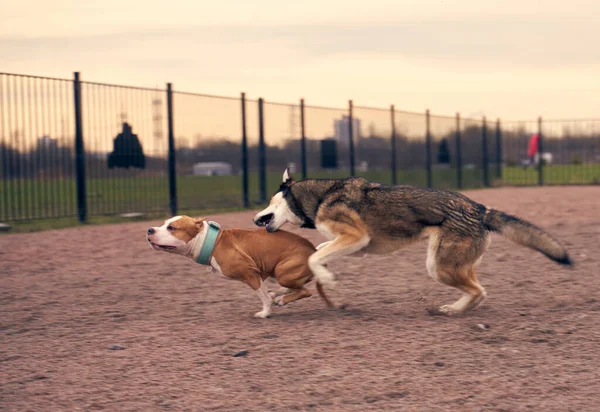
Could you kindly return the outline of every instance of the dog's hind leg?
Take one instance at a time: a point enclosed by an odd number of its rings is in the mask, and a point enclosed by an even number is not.
[[[290,288],[286,287],[281,287],[275,292],[269,292],[269,295],[273,298],[280,296],[285,295],[291,292]]]
[[[274,299],[274,303],[281,306],[286,305],[297,300],[298,300],[312,296],[312,294],[309,290],[305,288],[301,288],[301,289],[293,291],[293,292],[282,296],[278,296]]]
[[[278,291],[278,295],[274,297],[274,304],[282,306],[297,300],[312,296],[312,293],[304,286],[314,277],[307,265],[306,258],[300,259],[295,257],[280,261],[274,271],[278,283],[283,287]],[[284,293],[279,293],[284,291]]]
[[[441,283],[456,288],[463,292],[463,296],[451,305],[444,305],[439,310],[446,313],[453,312],[463,312],[477,307],[484,301],[487,295],[485,289],[479,284],[473,265],[479,260],[487,245],[487,239],[459,238],[445,237],[440,232],[431,235],[428,249],[427,266],[430,275]]]
[[[286,290],[285,296],[278,295],[274,297],[274,303],[280,305],[284,305],[293,301],[312,296],[311,292],[305,289],[305,285],[313,279],[313,274],[308,266],[305,262],[294,259],[282,262],[276,267],[275,272],[278,281],[282,287],[280,291]],[[324,291],[322,285],[316,281],[316,287],[319,294],[329,308],[335,308],[337,307],[329,298]]]
[[[440,307],[440,311],[445,313],[456,312],[464,312],[478,307],[485,299],[487,295],[486,291],[477,281],[474,275],[474,267],[452,268],[438,267],[438,279],[443,283],[456,288],[463,292],[463,296],[451,305],[444,305]]]

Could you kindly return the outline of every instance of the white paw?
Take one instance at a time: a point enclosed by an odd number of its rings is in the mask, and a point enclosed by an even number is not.
[[[272,299],[276,297],[278,295],[274,292],[269,292],[269,294]]]
[[[285,296],[276,296],[273,301],[275,305],[277,305],[282,306],[286,304],[283,301],[283,297]]]
[[[263,311],[257,312],[254,316],[258,318],[268,318],[270,315],[270,311],[264,310]]]
[[[440,312],[445,313],[453,313],[458,311],[451,305],[444,305],[439,308],[439,310]]]

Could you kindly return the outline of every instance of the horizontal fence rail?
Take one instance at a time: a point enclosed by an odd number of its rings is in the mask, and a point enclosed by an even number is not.
[[[0,221],[18,221],[54,218],[77,218],[83,222],[93,216],[141,213],[165,216],[170,214],[246,208],[265,203],[279,186],[283,170],[289,167],[297,178],[338,178],[357,176],[387,184],[408,184],[443,189],[462,189],[509,185],[537,185],[598,184],[600,180],[600,119],[535,120],[503,122],[499,119],[478,119],[401,111],[392,106],[388,108],[365,107],[350,101],[344,109],[315,106],[302,99],[292,104],[275,103],[263,98],[223,97],[179,91],[168,83],[164,88],[144,88],[85,81],[77,74],[71,79],[0,73]]]

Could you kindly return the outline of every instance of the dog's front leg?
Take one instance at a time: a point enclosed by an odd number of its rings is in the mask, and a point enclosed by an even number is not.
[[[308,263],[312,272],[320,284],[332,287],[335,287],[335,275],[325,267],[325,264],[335,257],[345,256],[357,252],[365,247],[369,243],[370,239],[368,235],[361,233],[347,233],[337,237],[334,241],[329,242],[310,256]]]
[[[327,246],[333,242],[331,241],[325,241],[327,242],[320,243],[320,244],[316,246],[316,250],[319,250]]]
[[[241,272],[238,276],[231,276],[246,284],[254,290],[257,294],[262,303],[262,311],[255,313],[255,317],[263,318],[267,318],[270,314],[273,300],[268,291],[267,283],[262,279],[260,271],[255,269]]]
[[[265,318],[269,317],[271,310],[272,303],[273,299],[269,293],[268,288],[266,283],[260,279],[260,286],[255,290],[262,303],[262,311],[256,313],[254,317]]]

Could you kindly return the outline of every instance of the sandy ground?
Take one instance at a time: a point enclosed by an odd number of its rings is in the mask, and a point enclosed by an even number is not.
[[[52,411],[99,410],[121,411],[202,410],[359,410],[598,410],[600,403],[600,187],[553,187],[474,191],[465,193],[483,203],[538,223],[563,241],[578,265],[572,270],[564,269],[536,253],[495,236],[478,272],[489,298],[476,312],[451,317],[430,315],[427,308],[453,302],[460,294],[429,279],[425,267],[426,243],[414,245],[392,255],[341,259],[329,265],[341,281],[330,294],[337,302],[347,304],[346,310],[326,310],[318,295],[274,311],[272,318],[263,320],[251,316],[260,309],[260,300],[245,284],[225,280],[184,258],[152,251],[145,242],[146,223],[83,227],[39,233],[0,236],[0,409],[14,411]],[[250,212],[212,216],[225,227],[250,227]],[[296,230],[316,243],[323,240],[316,231]],[[241,350],[249,351],[246,356],[232,357]]]

